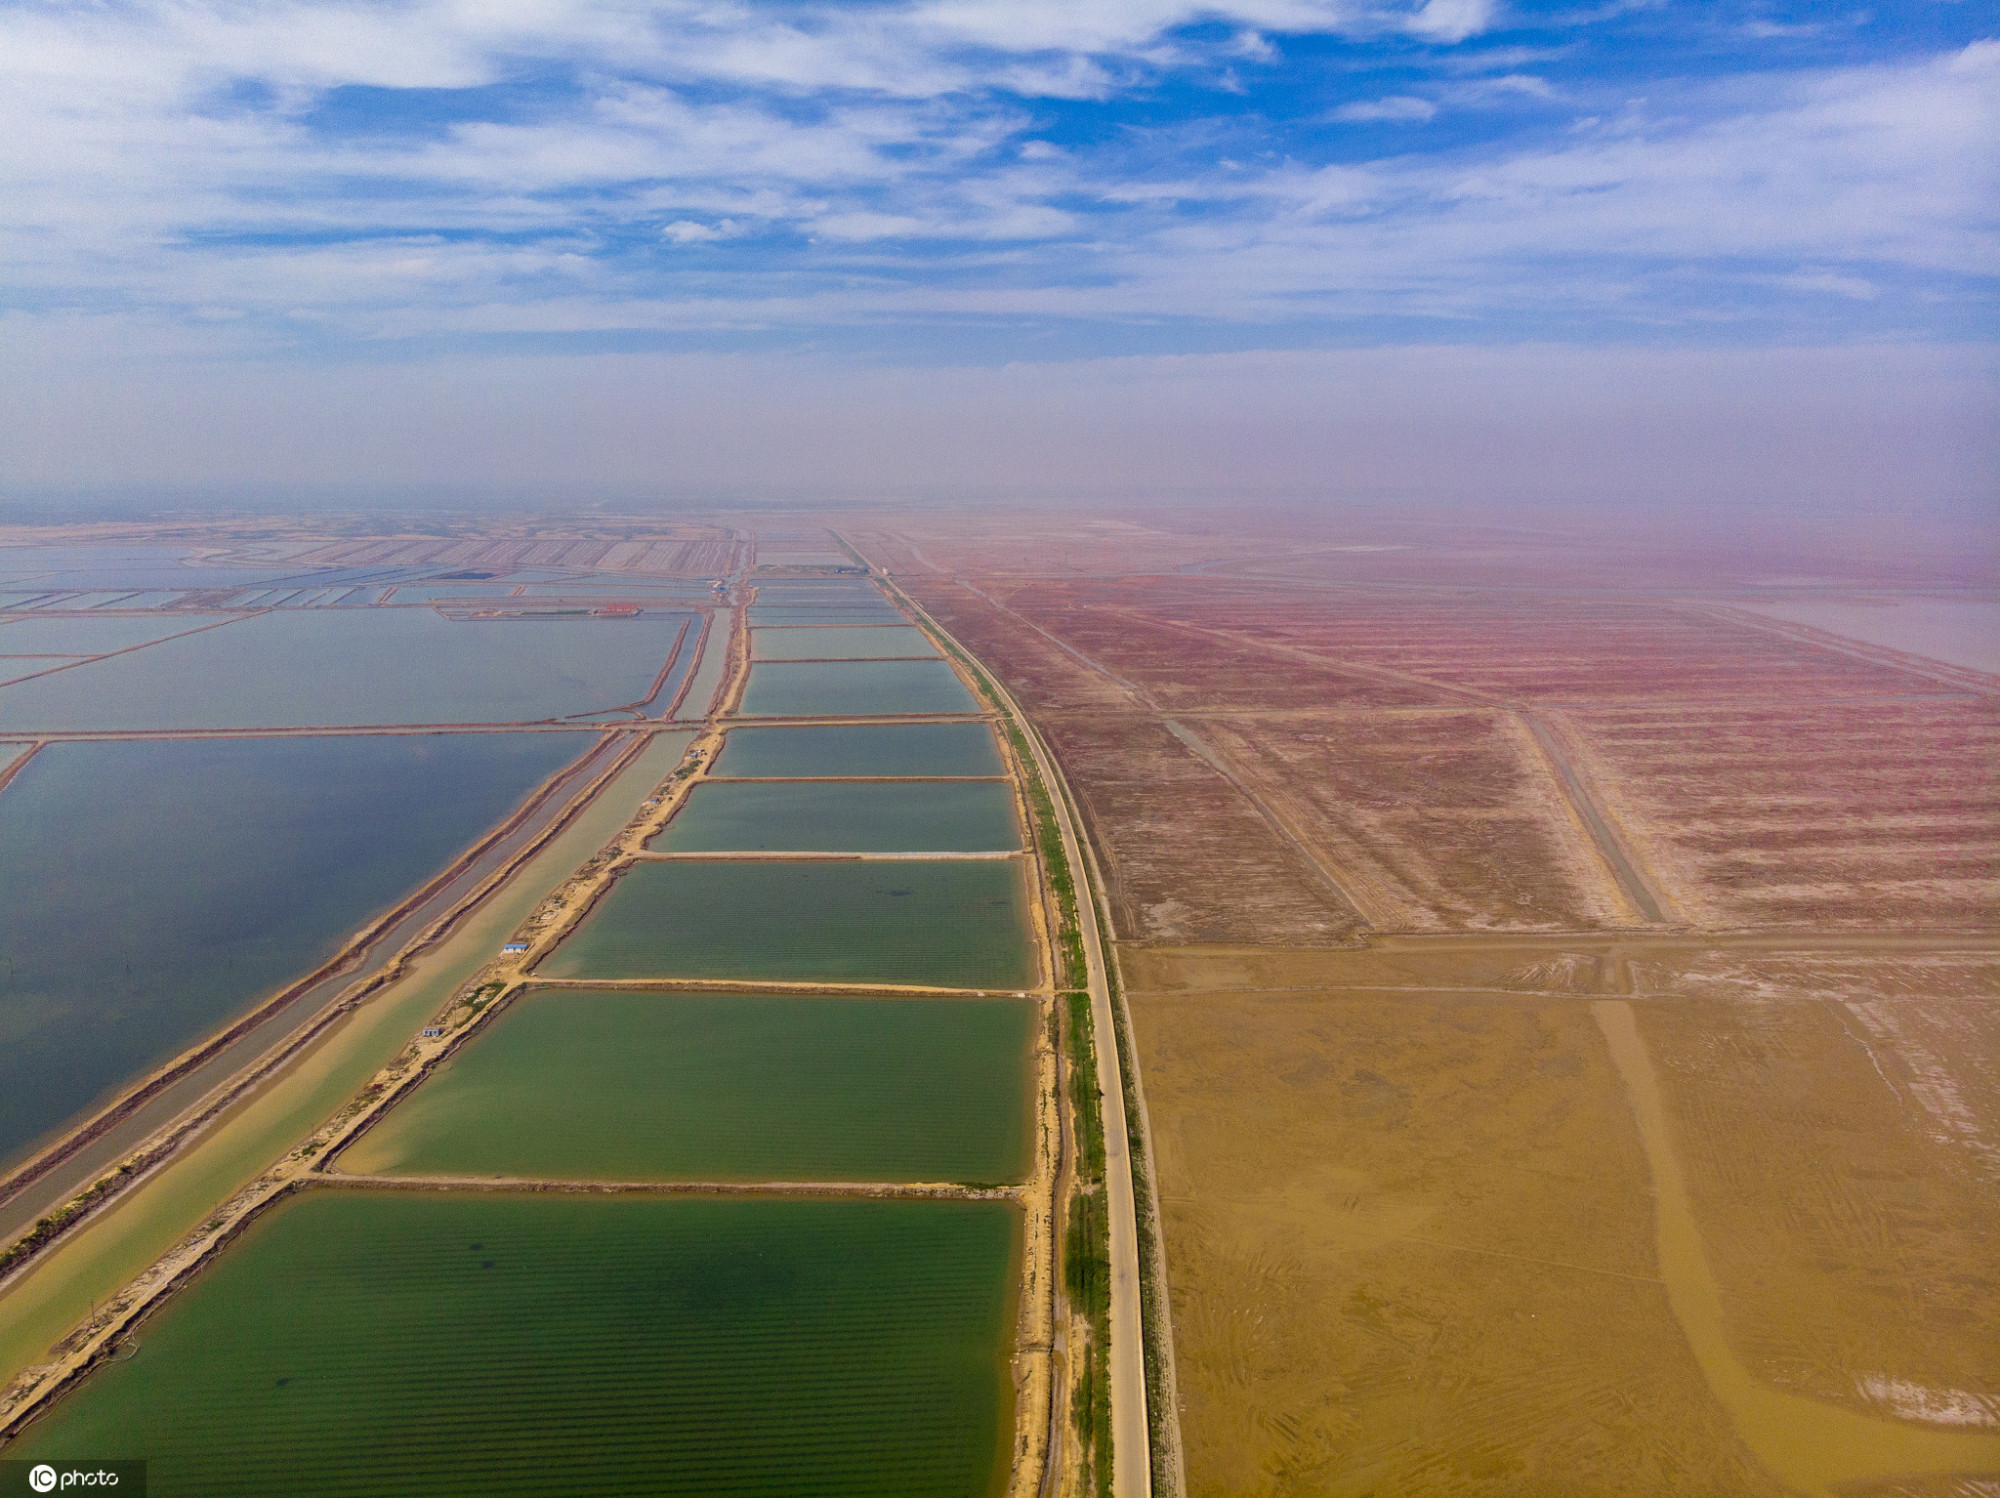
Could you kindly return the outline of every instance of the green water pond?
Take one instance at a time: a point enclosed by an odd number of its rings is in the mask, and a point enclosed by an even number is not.
[[[135,1355],[102,1368],[5,1454],[10,1458],[143,1456],[153,1498],[351,1498],[631,1495],[983,1498],[1003,1482],[1012,1413],[1007,1371],[1019,1222],[1010,1203],[441,1194],[320,1189],[279,1205],[139,1333]]]
[[[852,782],[830,781],[734,781],[698,785],[666,829],[648,845],[666,852],[740,851],[939,852],[1012,851],[1020,846],[1012,788],[1001,780]]]
[[[359,1174],[473,1175],[628,1181],[1008,1181],[1023,1178],[1031,1164],[1029,1051],[1036,1021],[1034,1001],[1008,998],[894,999],[550,989],[519,999],[341,1157],[340,1169]]]
[[[642,862],[629,869],[577,929],[537,970],[544,977],[580,979],[682,978],[883,984],[976,989],[1025,989],[1036,977],[1027,929],[1025,875],[1019,861],[839,861],[815,862],[754,861]]]

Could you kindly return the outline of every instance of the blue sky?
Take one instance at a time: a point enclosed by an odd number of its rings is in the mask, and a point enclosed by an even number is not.
[[[343,484],[750,492],[1408,492],[1832,496],[1870,505],[1929,495],[1971,503],[2000,484],[1995,272],[2000,272],[2000,9],[1988,0],[1906,0],[1854,6],[1779,0],[583,0],[0,0],[0,486]]]
[[[0,9],[1,296],[16,319],[123,319],[200,349],[332,359],[461,351],[832,350],[941,363],[1420,343],[1746,344],[1989,339],[1995,304],[2000,17],[1991,5],[1921,0],[1863,7],[1740,0],[1224,0],[918,0],[914,3],[669,3],[112,0]]]

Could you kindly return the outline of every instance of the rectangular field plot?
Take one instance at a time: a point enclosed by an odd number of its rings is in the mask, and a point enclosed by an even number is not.
[[[764,661],[907,658],[914,657],[937,658],[939,653],[922,631],[914,627],[879,626],[875,627],[760,628],[753,632],[753,660]]]
[[[1031,1164],[1029,1055],[1036,1019],[1034,1001],[1017,999],[936,1000],[545,990],[520,1000],[340,1158],[340,1169],[359,1174],[467,1175],[630,1181],[1014,1181]]]
[[[1020,845],[1012,787],[1003,781],[796,782],[770,781],[698,785],[664,832],[648,846],[664,852],[752,851],[917,852],[1015,851]]]
[[[747,716],[884,716],[904,714],[971,713],[980,711],[977,702],[946,661],[861,661],[803,663],[763,662],[752,667],[740,711]]]
[[[9,729],[237,728],[530,722],[600,711],[648,698],[686,616],[664,613],[617,619],[451,621],[425,607],[280,612],[252,617],[0,690],[0,724]]]
[[[1992,926],[2000,901],[2000,716],[1989,699],[1952,700],[1689,707],[1664,710],[1602,707],[1571,714],[1601,767],[1607,800],[1677,904],[1706,924],[1733,926]]]
[[[1249,786],[1343,877],[1343,886],[1378,925],[1412,929],[1577,927],[1638,923],[1641,915],[1626,907],[1536,742],[1517,715],[1482,708],[1394,714],[1359,713],[1242,715],[1204,720],[1200,731]]]
[[[832,863],[736,862],[636,864],[538,970],[542,977],[594,979],[678,978],[884,984],[983,989],[1022,989],[1035,979],[1027,931],[1024,876],[1017,862],[840,862]]]
[[[1631,1114],[1586,1005],[1561,998],[1467,999],[1463,993],[1325,989],[1292,968],[1281,991],[1212,989],[1135,1002],[1134,1031],[1155,1138],[1175,1141],[1160,1158],[1189,1493],[1241,1493],[1237,1472],[1312,1471],[1316,1493],[1659,1495],[1663,1466],[1678,1462],[1687,1494],[1773,1495],[1707,1388],[1657,1280],[1652,1199],[1632,1141]],[[1488,1484],[1465,1451],[1492,1452],[1518,1480]],[[1631,1391],[1636,1404],[1606,1416],[1610,1390]],[[1338,1425],[1321,1415],[1334,1390],[1342,1405]]]
[[[1026,584],[997,595],[1026,618],[1172,705],[1300,705],[1344,699],[1396,705],[1386,693],[1397,678],[1408,682],[1407,701],[1444,700],[1463,691],[1501,702],[1633,702],[1677,698],[1753,701],[1822,696],[1890,695],[1935,690],[1934,682],[1686,608],[1630,602],[1518,597],[1298,592],[1216,580],[1163,582],[1138,592],[1073,581]],[[1277,695],[1279,681],[1302,672],[1299,691]],[[1304,658],[1325,661],[1316,673]]]
[[[1361,919],[1295,847],[1269,826],[1246,796],[1157,721],[1105,713],[1051,718],[1048,729],[1052,746],[1075,787],[1090,834],[1108,854],[1111,915],[1121,940],[1244,945],[1321,944],[1348,939]]]
[[[7,1452],[10,1457],[144,1456],[155,1495],[367,1495],[917,1495],[976,1498],[999,1491],[1012,1431],[1008,1368],[1018,1224],[1007,1203],[550,1197],[322,1190],[278,1206],[142,1331],[136,1357],[107,1365]]]
[[[714,772],[724,777],[779,778],[827,776],[902,776],[985,777],[1002,775],[1003,767],[992,731],[981,722],[895,725],[832,725],[791,728],[734,728],[728,734]]]

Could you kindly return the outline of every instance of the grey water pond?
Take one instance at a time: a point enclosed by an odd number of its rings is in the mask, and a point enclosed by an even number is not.
[[[939,652],[924,633],[915,627],[762,627],[752,632],[752,656],[757,661],[879,659],[884,658],[939,657]]]
[[[0,731],[95,730],[532,722],[593,712],[646,699],[686,615],[531,620],[449,620],[428,608],[282,611],[255,616],[0,689]]]
[[[531,790],[594,743],[594,735],[546,732],[58,743],[42,748],[0,793],[0,1161],[15,1155],[92,1103],[325,959],[352,933],[434,874],[512,810]]]

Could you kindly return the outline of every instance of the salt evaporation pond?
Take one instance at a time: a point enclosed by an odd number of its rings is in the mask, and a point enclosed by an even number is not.
[[[155,1498],[261,1498],[274,1492],[358,1498],[453,1495],[863,1495],[988,1498],[1004,1483],[1013,1417],[1009,1367],[1020,1248],[1019,1211],[1006,1202],[681,1198],[419,1193],[321,1189],[280,1204],[146,1326],[134,1356],[104,1365],[6,1453],[30,1461],[144,1452]]]
[[[1013,1181],[1030,1167],[1030,1047],[1038,1017],[1033,1001],[1009,998],[897,999],[545,989],[516,1001],[340,1158],[339,1169],[355,1173],[636,1181]]]
[[[741,781],[699,784],[662,834],[648,844],[663,852],[755,851],[906,852],[987,852],[1019,849],[1020,843],[1012,786],[1002,781]]]
[[[530,722],[584,714],[647,699],[687,615],[658,613],[626,618],[449,620],[428,608],[287,611],[258,615],[0,690],[0,731],[344,726]]]
[[[0,1131],[0,1160],[12,1156],[133,1076],[170,1057],[235,1013],[317,965],[372,917],[424,882],[516,807],[531,790],[595,742],[579,732],[56,743],[42,748],[0,793]]]
[[[537,970],[544,977],[594,979],[693,978],[1022,990],[1036,979],[1028,936],[1025,880],[1019,861],[843,861],[746,861],[644,862],[631,867],[577,929]]]
[[[984,723],[926,723],[918,724],[837,724],[790,727],[739,727],[729,730],[713,774],[732,777],[888,776],[1000,776],[1004,770],[992,730]]]
[[[752,666],[739,711],[745,716],[876,716],[978,712],[979,705],[948,663],[941,660],[861,660],[805,663],[763,661]]]

